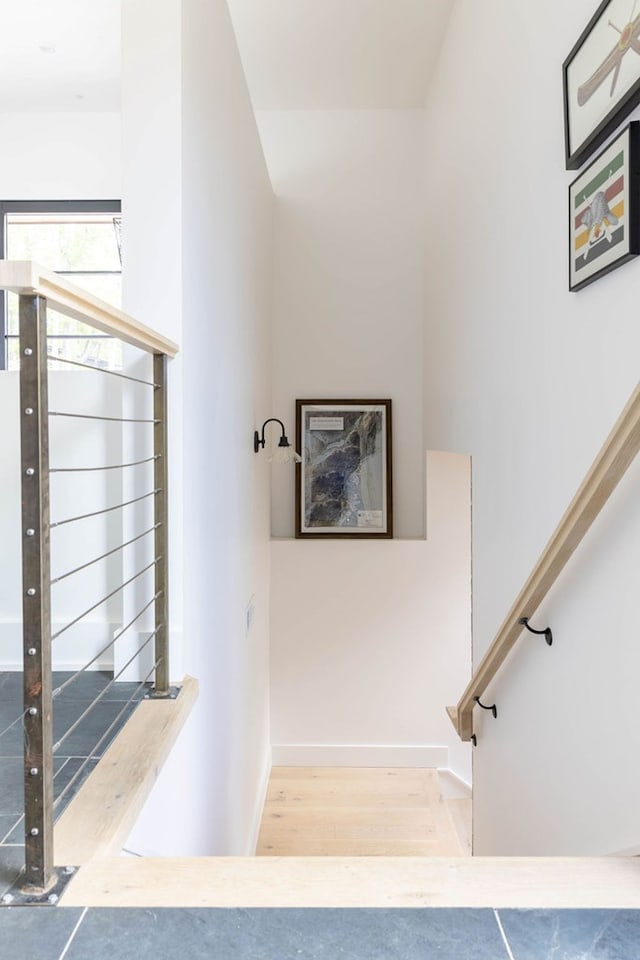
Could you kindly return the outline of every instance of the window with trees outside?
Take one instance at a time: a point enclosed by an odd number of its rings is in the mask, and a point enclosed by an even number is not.
[[[11,260],[33,260],[116,307],[121,307],[121,280],[122,258],[120,201],[5,201],[0,203],[1,229],[0,238],[0,258]],[[48,314],[48,350],[53,359],[57,356],[110,369],[120,369],[122,365],[122,343],[82,323],[50,310]],[[6,369],[19,369],[19,328],[17,295],[0,292],[0,331],[1,335],[0,366]]]

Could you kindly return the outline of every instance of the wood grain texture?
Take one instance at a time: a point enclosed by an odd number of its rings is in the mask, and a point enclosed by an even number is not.
[[[472,802],[470,798],[447,798],[446,801],[454,828],[458,836],[463,855],[472,856]]]
[[[57,822],[54,831],[55,864],[83,865],[94,858],[120,853],[151,790],[197,698],[198,682],[187,676],[176,700],[147,700],[140,704]]]
[[[47,304],[65,315],[89,324],[98,330],[150,353],[162,353],[172,358],[176,356],[179,349],[177,345],[129,316],[51,271],[31,261],[0,261],[0,288],[20,294],[38,294],[47,299]]]
[[[163,908],[167,907],[345,907],[413,908],[425,907],[620,908],[640,909],[640,860],[611,858],[332,858],[328,857],[148,859],[120,857],[94,861],[81,869],[61,899],[62,906]]]
[[[256,853],[260,856],[462,856],[463,850],[452,820],[449,805],[443,798],[436,770],[393,768],[317,768],[281,767],[272,769]]]
[[[446,709],[462,740],[469,741],[473,732],[472,712],[475,705],[474,697],[481,697],[493,679],[524,629],[517,621],[522,617],[531,618],[553,585],[636,456],[640,447],[640,384],[634,392],[597,456],[573,500],[566,511],[475,672],[456,707]]]

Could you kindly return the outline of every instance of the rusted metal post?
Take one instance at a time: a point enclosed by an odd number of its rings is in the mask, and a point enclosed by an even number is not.
[[[46,300],[36,295],[21,295],[19,305],[21,370],[20,381],[22,528],[22,552],[24,699],[25,887],[29,891],[44,891],[57,880],[53,864],[53,781],[51,640],[48,414],[46,312]]]
[[[154,354],[154,457],[154,487],[156,491],[154,501],[155,542],[155,593],[160,595],[155,600],[155,659],[157,663],[154,696],[165,697],[170,693],[169,633],[168,578],[168,469],[167,444],[167,356],[163,354]]]

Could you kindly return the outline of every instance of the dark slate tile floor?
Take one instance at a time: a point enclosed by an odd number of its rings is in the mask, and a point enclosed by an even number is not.
[[[4,840],[7,835],[15,825],[15,817],[12,815],[4,815],[0,814],[0,845]]]
[[[66,910],[46,907],[12,908],[0,908],[0,956],[17,960],[59,960],[73,933],[75,927],[83,912],[80,908]],[[88,953],[87,960],[92,955]]]
[[[54,743],[60,742],[54,758],[54,795],[57,799],[65,789],[69,788],[55,811],[56,818],[75,794],[133,711],[144,694],[143,689],[128,707],[110,732],[98,746],[99,742],[137,688],[139,684],[118,681],[105,694],[74,731],[65,735],[99,694],[106,688],[113,676],[104,672],[86,672],[54,698],[53,720],[54,726]],[[18,672],[0,673],[0,896],[14,883],[14,863],[19,859],[24,863],[23,800],[23,726],[21,721],[10,726],[22,713],[22,674]],[[72,675],[67,672],[55,672],[53,678],[54,690]],[[79,772],[87,758],[91,758],[80,774]],[[77,779],[69,786],[77,774]]]
[[[501,910],[500,917],[505,935],[511,947],[514,960],[536,960],[550,958],[554,960],[636,960],[640,957],[640,911],[626,910],[574,910],[554,911],[532,910],[528,911],[512,910]]]
[[[0,896],[13,885],[24,865],[24,848],[21,846],[2,846],[0,849]],[[0,911],[0,925],[2,922],[1,909]],[[4,957],[5,953],[0,953],[0,956]]]
[[[640,911],[568,910],[564,911],[432,909],[323,909],[236,909],[82,909],[9,907],[0,909],[0,956],[21,960],[158,960],[270,960],[501,960],[637,960],[640,956]]]
[[[492,911],[400,910],[294,910],[214,910],[204,909],[126,910],[126,921],[117,910],[97,909],[87,913],[67,954],[67,960],[80,960],[91,955],[92,960],[105,960],[116,955],[119,960],[145,960],[162,956],[164,960],[181,960],[186,956],[193,960],[328,960],[415,960],[433,956],[448,960],[477,960],[481,949],[497,960],[509,960]]]

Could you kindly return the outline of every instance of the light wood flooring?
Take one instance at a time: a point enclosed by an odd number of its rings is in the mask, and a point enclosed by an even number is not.
[[[140,908],[185,907],[249,908],[253,907],[378,908],[462,907],[550,909],[575,908],[640,909],[640,859],[611,857],[591,858],[499,858],[481,857],[447,858],[325,857],[159,858],[115,857],[94,860],[79,869],[61,900],[61,907],[136,907]]]
[[[369,768],[319,768],[277,767],[272,769],[256,852],[257,856],[317,856],[340,857],[369,856],[400,857],[458,857],[471,855],[471,800],[431,769]]]

